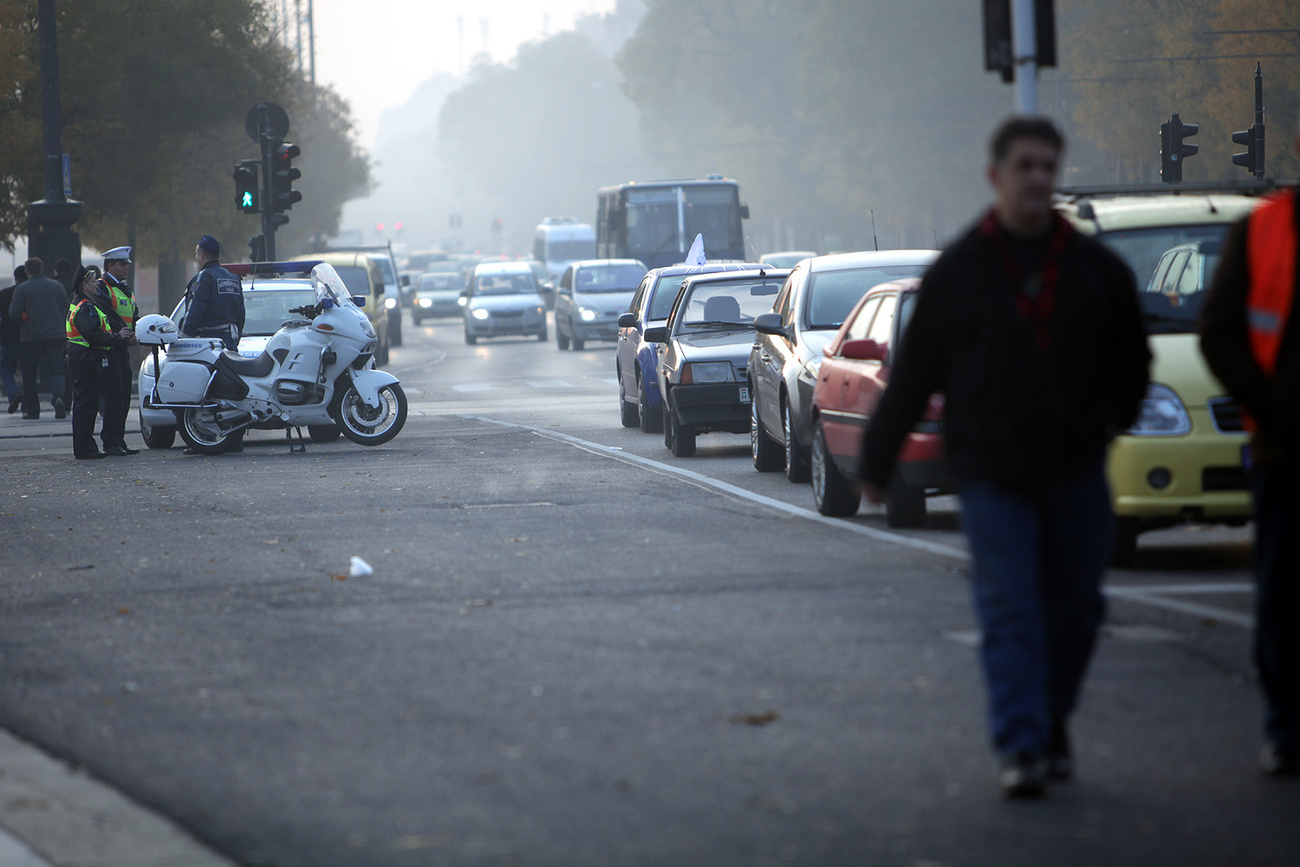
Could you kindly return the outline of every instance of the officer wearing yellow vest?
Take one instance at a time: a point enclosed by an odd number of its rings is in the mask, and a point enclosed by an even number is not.
[[[111,455],[124,455],[137,454],[138,450],[130,448],[125,443],[125,427],[130,408],[132,371],[128,346],[109,350],[109,365],[101,387],[103,422],[101,429],[101,438],[105,452]],[[105,251],[103,273],[99,281],[97,302],[107,313],[112,331],[125,327],[133,333],[138,311],[131,288],[125,283],[130,270],[131,247],[124,246]]]
[[[116,332],[110,329],[108,314],[96,304],[100,271],[93,266],[78,268],[73,283],[75,295],[69,309],[66,325],[67,347],[66,356],[73,383],[72,427],[74,456],[78,459],[106,458],[107,452],[98,450],[94,437],[94,425],[100,402],[101,382],[108,368],[108,355],[111,350],[129,346],[132,337],[125,327]]]
[[[1295,188],[1269,198],[1230,233],[1203,309],[1200,327],[1201,349],[1213,373],[1248,414],[1247,423],[1252,435],[1246,462],[1250,472],[1255,511],[1255,564],[1256,578],[1254,652],[1265,700],[1264,745],[1260,758],[1261,771],[1269,775],[1300,775],[1300,320],[1300,269],[1296,268],[1300,241],[1300,209]],[[1300,123],[1294,145],[1300,154]]]

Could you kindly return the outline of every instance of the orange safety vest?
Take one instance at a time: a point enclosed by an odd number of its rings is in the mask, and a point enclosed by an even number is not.
[[[1252,213],[1249,219],[1247,234],[1247,258],[1250,276],[1247,299],[1247,327],[1252,353],[1263,371],[1270,376],[1275,374],[1280,345],[1290,314],[1295,295],[1298,240],[1295,220],[1296,194],[1293,189],[1267,201]]]

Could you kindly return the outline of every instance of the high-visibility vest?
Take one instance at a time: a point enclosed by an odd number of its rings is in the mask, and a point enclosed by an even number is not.
[[[1275,374],[1280,344],[1288,322],[1296,290],[1297,238],[1295,217],[1296,195],[1293,189],[1269,200],[1254,211],[1249,219],[1247,234],[1247,257],[1250,275],[1247,299],[1247,329],[1252,353],[1263,371],[1270,376]]]
[[[125,292],[118,284],[110,283],[101,277],[99,282],[105,289],[106,293],[112,304],[116,313],[127,327],[133,327],[138,313],[138,308],[132,297]]]
[[[109,330],[109,324],[105,313],[86,298],[78,302],[70,305],[65,327],[67,339],[70,343],[90,348],[90,344],[80,333],[75,324],[75,316],[82,305],[90,304],[100,321],[101,329],[106,332]]]

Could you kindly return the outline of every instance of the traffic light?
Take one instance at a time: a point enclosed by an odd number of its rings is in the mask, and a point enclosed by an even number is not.
[[[1179,115],[1175,112],[1167,122],[1161,124],[1161,180],[1166,183],[1180,183],[1183,179],[1182,172],[1183,160],[1198,153],[1199,149],[1198,145],[1187,143],[1186,139],[1196,135],[1199,130],[1199,125],[1185,123],[1180,120]]]
[[[260,204],[260,190],[257,166],[257,161],[244,161],[235,167],[233,174],[236,193],[236,206],[245,213],[259,213],[261,209]]]
[[[1234,165],[1242,166],[1259,178],[1264,177],[1264,152],[1265,132],[1264,125],[1260,123],[1254,123],[1249,129],[1232,133],[1232,141],[1236,144],[1246,145],[1247,150],[1243,153],[1235,153],[1231,159]]]
[[[277,213],[287,210],[302,199],[302,194],[292,188],[292,183],[301,177],[301,171],[292,165],[292,160],[301,154],[300,147],[288,142],[283,142],[274,148],[272,156],[272,182],[271,186],[272,202],[272,210]]]

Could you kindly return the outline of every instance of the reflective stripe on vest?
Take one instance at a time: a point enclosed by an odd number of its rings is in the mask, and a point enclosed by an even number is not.
[[[102,278],[98,281],[104,287],[116,313],[127,327],[134,327],[138,309],[133,300],[119,285],[109,283]]]
[[[1250,276],[1246,307],[1248,334],[1253,355],[1263,371],[1271,376],[1275,373],[1281,341],[1289,318],[1296,289],[1297,236],[1295,218],[1296,196],[1293,190],[1267,200],[1249,218],[1247,237],[1247,253]]]
[[[81,335],[74,322],[76,314],[83,304],[90,304],[100,320],[101,329],[106,332],[110,329],[105,313],[88,300],[84,299],[70,306],[65,328],[67,339],[70,343],[90,348],[89,342]]]

